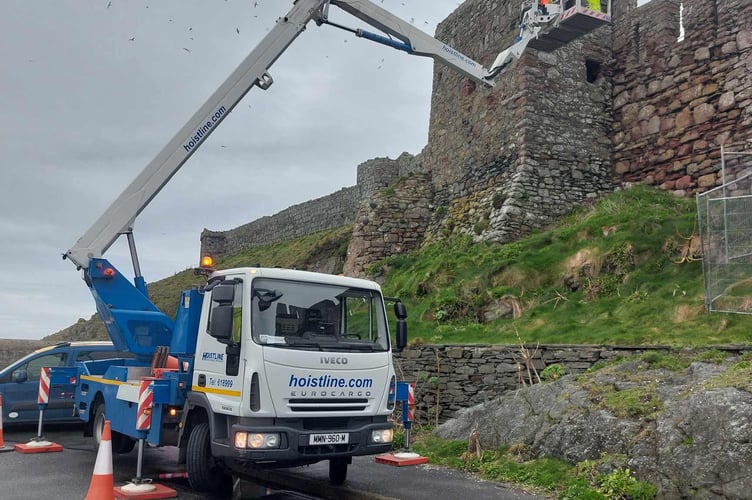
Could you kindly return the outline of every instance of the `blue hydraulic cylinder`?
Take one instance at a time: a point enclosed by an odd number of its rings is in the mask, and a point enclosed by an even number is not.
[[[377,34],[360,29],[358,29],[355,33],[357,37],[361,37],[393,48],[404,51],[408,53],[412,53],[412,47],[408,44],[401,41],[382,36]]]

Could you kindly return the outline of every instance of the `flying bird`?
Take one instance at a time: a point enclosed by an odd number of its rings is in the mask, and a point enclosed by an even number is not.
[[[190,53],[191,51],[187,48],[183,47],[183,50]]]
[[[240,30],[239,32],[239,28],[236,27],[236,33],[239,34]]]
[[[110,8],[112,3],[111,1],[108,1],[107,7],[105,8]]]
[[[131,41],[135,41],[135,37],[132,37],[127,40]]]

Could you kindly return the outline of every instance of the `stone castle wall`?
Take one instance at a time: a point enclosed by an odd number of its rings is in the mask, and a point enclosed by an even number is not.
[[[380,190],[362,204],[357,214],[351,240],[347,252],[348,256],[344,264],[343,273],[352,276],[361,276],[366,274],[366,269],[369,264],[390,256],[408,252],[417,248],[423,239],[424,232],[432,217],[431,205],[433,197],[430,176],[424,173],[410,173],[386,189]]]
[[[684,41],[679,41],[680,0],[654,0],[649,4],[634,11],[614,25],[614,54],[616,71],[614,85],[614,172],[617,182],[644,182],[683,194],[701,192],[721,184],[719,145],[742,142],[752,138],[752,3],[747,0],[683,0]]]
[[[636,0],[614,0],[613,22],[552,52],[528,50],[514,66],[498,78],[494,89],[480,87],[441,64],[435,64],[428,144],[420,154],[370,160],[359,166],[357,185],[226,232],[202,232],[202,249],[220,256],[346,224],[356,223],[346,268],[360,273],[369,263],[389,255],[398,247],[405,251],[429,239],[441,238],[454,232],[470,234],[479,240],[509,241],[551,223],[577,205],[624,184],[643,182],[688,195],[720,185],[719,145],[752,140],[752,4],[747,0],[684,0],[685,39],[679,43],[680,0],[654,0],[638,8]],[[500,49],[511,45],[518,30],[519,0],[467,0],[437,28],[437,37],[488,67]],[[398,190],[377,194],[409,174],[423,174],[430,184],[431,200],[416,207],[432,212],[424,227],[394,222],[402,220],[400,200],[391,199]]]
[[[211,255],[216,259],[228,255],[233,255],[248,249],[288,240],[353,223],[363,200],[370,198],[377,191],[394,183],[401,175],[420,169],[421,159],[408,153],[404,153],[394,160],[387,158],[377,158],[366,161],[357,167],[357,184],[320,198],[292,206],[274,215],[261,218],[239,227],[226,231],[212,231],[205,228],[201,234],[201,255]]]
[[[266,216],[244,225],[228,231],[212,231],[205,228],[201,234],[201,255],[211,255],[215,260],[227,255],[233,255],[252,248],[297,238],[320,231],[352,223],[361,201],[360,186],[352,186],[340,190],[327,196],[292,206],[272,216]]]
[[[431,120],[425,162],[433,177],[437,205],[446,207],[446,216],[437,220],[431,230],[433,237],[453,230],[472,234],[478,239],[509,241],[536,228],[550,223],[582,201],[612,189],[610,129],[611,125],[611,83],[609,63],[611,56],[611,26],[605,26],[553,52],[528,50],[514,66],[499,77],[493,89],[479,88],[458,76],[450,69],[435,65]],[[511,44],[518,30],[519,2],[515,0],[473,0],[465,3],[437,28],[437,37],[488,66],[500,49]],[[597,76],[588,82],[587,60],[599,68]]]

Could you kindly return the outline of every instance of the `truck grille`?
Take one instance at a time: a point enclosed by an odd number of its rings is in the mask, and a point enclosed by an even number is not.
[[[340,411],[362,411],[366,409],[368,403],[368,399],[362,398],[328,399],[322,398],[293,398],[288,401],[288,408],[294,412]]]
[[[351,452],[358,447],[358,443],[351,443],[347,444],[332,445],[310,446],[299,446],[299,452],[303,455],[309,456],[312,455],[327,455]]]

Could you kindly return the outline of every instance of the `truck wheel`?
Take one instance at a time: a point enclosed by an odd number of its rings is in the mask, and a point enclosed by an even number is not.
[[[135,440],[123,434],[116,431],[111,431],[111,440],[112,452],[116,454],[125,454],[132,451],[136,442]],[[102,434],[106,417],[106,409],[104,401],[100,401],[96,408],[95,412],[93,428],[93,433],[97,449],[97,451],[101,442]]]
[[[224,471],[219,468],[211,454],[210,432],[209,423],[199,423],[193,427],[188,438],[186,458],[186,466],[189,482],[192,488],[196,491],[202,492],[219,490],[223,483],[225,478]]]
[[[346,479],[349,460],[345,458],[338,458],[336,459],[330,459],[329,464],[329,478],[331,483],[335,485],[340,485],[344,483]]]

